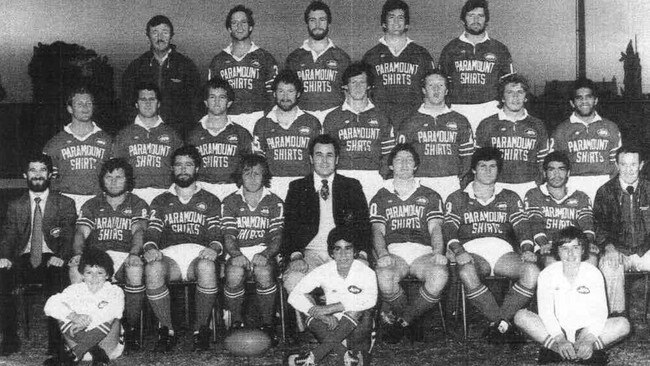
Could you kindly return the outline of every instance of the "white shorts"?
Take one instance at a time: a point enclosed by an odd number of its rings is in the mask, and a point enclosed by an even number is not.
[[[201,188],[212,194],[216,196],[223,202],[224,198],[237,190],[237,185],[234,183],[223,184],[217,183],[209,183],[201,181],[200,184]]]
[[[513,191],[518,194],[523,203],[526,193],[530,190],[537,187],[537,184],[533,181],[530,182],[520,183],[519,184],[503,183],[498,183],[503,186],[502,187]]]
[[[494,275],[494,269],[497,262],[503,255],[514,251],[509,243],[505,240],[493,237],[487,237],[470,240],[463,245],[463,246],[466,251],[477,255],[486,260],[490,266],[490,275]]]
[[[467,118],[471,126],[474,135],[478,126],[481,121],[486,118],[492,115],[497,114],[499,110],[498,105],[499,104],[496,100],[478,104],[452,104],[451,109],[461,114]]]
[[[388,252],[393,255],[395,255],[405,260],[409,266],[418,258],[433,253],[431,246],[423,245],[418,243],[406,242],[404,243],[395,243],[388,245]]]
[[[113,280],[115,280],[115,276],[126,260],[130,253],[126,252],[122,252],[110,250],[105,251],[111,258],[113,262],[114,272]]]
[[[157,188],[137,188],[133,189],[132,193],[143,199],[150,206],[154,198],[163,193],[167,191],[169,189]]]
[[[367,202],[369,203],[370,201],[381,188],[383,187],[384,181],[378,171],[370,170],[338,170],[337,173],[347,177],[356,179],[360,182]]]
[[[68,197],[74,200],[76,209],[78,215],[80,215],[81,207],[82,209],[83,204],[92,198],[96,196],[92,195],[81,195],[66,193],[62,193],[63,195]]]
[[[256,111],[256,112],[240,114],[236,115],[228,115],[234,124],[235,123],[243,127],[248,130],[251,135],[253,134],[254,127],[257,121],[265,116],[263,111]]]
[[[192,261],[198,257],[201,251],[207,247],[197,244],[187,243],[185,244],[179,244],[168,247],[161,250],[163,255],[173,260],[179,266],[182,278],[182,280],[187,281],[188,279],[188,271]]]
[[[567,184],[586,193],[589,196],[591,204],[593,205],[595,198],[597,190],[603,185],[610,179],[608,175],[601,175],[597,176],[570,176]]]
[[[332,108],[324,110],[316,110],[310,111],[312,110],[304,110],[304,112],[306,112],[312,115],[317,118],[320,122],[322,128],[322,126],[327,115],[328,114],[336,108],[337,107],[332,107]]]
[[[302,178],[298,177],[292,176],[294,177],[273,177],[271,181],[271,185],[270,190],[271,191],[285,202],[288,191],[290,182]]]
[[[444,203],[449,195],[455,191],[460,189],[460,182],[457,176],[448,176],[444,177],[418,177],[420,184],[432,189],[440,195],[443,202]]]

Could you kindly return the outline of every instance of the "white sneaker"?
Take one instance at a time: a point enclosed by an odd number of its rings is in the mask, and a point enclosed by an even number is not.
[[[363,364],[363,356],[362,352],[356,352],[348,350],[344,355],[343,359],[344,363],[345,366],[362,366]]]
[[[307,353],[309,354],[302,353],[304,354],[293,354],[289,356],[287,360],[289,366],[315,366],[315,361],[314,356],[312,352]]]

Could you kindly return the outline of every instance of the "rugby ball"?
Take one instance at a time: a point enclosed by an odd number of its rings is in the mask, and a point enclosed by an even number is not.
[[[236,356],[256,356],[261,354],[269,348],[271,344],[271,340],[269,336],[261,330],[255,329],[237,329],[225,338],[224,343],[226,349],[232,354]]]

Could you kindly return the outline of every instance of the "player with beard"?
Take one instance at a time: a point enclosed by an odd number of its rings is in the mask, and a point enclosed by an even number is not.
[[[328,36],[332,18],[331,10],[328,5],[321,1],[316,0],[309,4],[304,13],[304,20],[307,26],[309,38],[303,42],[302,46],[288,55],[285,63],[285,67],[297,74],[302,82],[303,95],[300,101],[300,105],[303,110],[314,115],[322,123],[329,112],[342,103],[344,96],[342,90],[342,73],[350,65],[350,58],[347,53],[335,45]]]
[[[303,90],[300,80],[292,70],[282,70],[274,81],[273,86],[275,105],[268,114],[256,123],[253,135],[254,139],[253,146],[255,150],[265,154],[274,180],[272,191],[283,200],[286,196],[290,182],[311,172],[308,148],[311,140],[321,133],[321,123],[312,115],[304,112],[298,105],[298,101],[301,97]]]
[[[571,171],[570,161],[564,153],[557,151],[549,154],[545,157],[543,164],[545,183],[528,191],[525,197],[525,208],[530,220],[535,242],[540,248],[541,259],[544,267],[556,261],[551,252],[551,247],[556,238],[559,231],[569,226],[573,226],[582,230],[590,243],[589,258],[590,263],[596,266],[598,262],[598,249],[595,245],[595,236],[593,218],[593,213],[589,198],[584,192],[567,184]]]
[[[210,348],[208,321],[217,293],[217,258],[223,251],[220,217],[221,203],[217,197],[204,190],[196,183],[201,163],[201,156],[194,146],[188,145],[174,151],[172,155],[174,184],[164,193],[154,199],[151,206],[151,215],[145,235],[144,254],[145,264],[146,293],[152,308],[161,326],[159,330],[159,338],[154,350],[163,353],[172,350],[176,343],[176,337],[171,320],[170,298],[167,281],[196,281],[195,308],[196,316],[194,324],[193,344],[195,350],[206,350]]]
[[[596,110],[598,103],[597,91],[594,82],[588,79],[580,79],[575,82],[570,102],[574,112],[568,119],[556,127],[551,139],[551,151],[564,151],[568,156],[572,166],[572,173],[569,179],[569,184],[575,187],[581,187],[593,202],[598,188],[607,182],[616,172],[616,154],[621,145],[621,135],[617,125],[613,122],[600,116]]]
[[[463,7],[460,14],[460,19],[464,27],[464,32],[458,37],[449,42],[443,49],[440,56],[438,66],[443,72],[451,77],[452,88],[450,95],[451,108],[465,116],[469,121],[474,131],[482,120],[498,112],[497,84],[502,76],[513,73],[512,59],[508,48],[500,42],[489,37],[486,30],[490,17],[487,0],[468,0]]]
[[[232,105],[229,109],[229,115],[233,122],[245,128],[252,134],[255,122],[263,116],[264,111],[272,106],[271,85],[278,72],[277,62],[270,53],[258,47],[251,39],[255,23],[252,10],[242,5],[237,5],[228,12],[225,23],[226,28],[230,34],[231,43],[212,59],[208,72],[208,80],[217,77],[227,80],[235,91],[235,97]]]
[[[121,283],[125,283],[126,316],[125,333],[127,350],[138,350],[140,346],[137,332],[140,314],[144,302],[145,288],[143,281],[143,263],[141,259],[144,233],[149,215],[149,208],[145,201],[131,193],[134,184],[133,169],[125,159],[111,159],[103,165],[99,175],[99,184],[103,192],[86,202],[82,208],[77,222],[73,245],[73,257],[68,264],[71,283],[79,283],[84,279],[78,269],[79,261],[85,249],[90,248],[107,252],[113,261],[114,269],[114,279]]]
[[[388,116],[394,128],[398,130],[401,126],[402,122],[417,110],[423,100],[422,89],[423,76],[434,68],[434,62],[428,51],[423,47],[417,44],[407,36],[410,20],[409,6],[401,0],[388,0],[383,4],[380,22],[385,35],[379,39],[379,44],[368,51],[363,57],[363,62],[367,63],[372,66],[375,78],[377,82],[372,98],[382,112]]]
[[[67,284],[65,263],[70,257],[76,212],[73,200],[55,191],[49,189],[53,171],[52,159],[44,153],[26,157],[23,176],[26,181],[28,192],[9,202],[2,230],[0,245],[0,328],[2,335],[2,342],[0,346],[0,355],[6,356],[19,351],[20,341],[17,331],[17,320],[18,316],[13,291],[19,283],[42,283],[44,295],[49,296],[61,291]],[[60,351],[61,339],[56,319],[48,318],[48,354],[54,355]]]

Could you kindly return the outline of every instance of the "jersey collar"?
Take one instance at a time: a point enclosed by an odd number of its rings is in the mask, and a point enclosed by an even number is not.
[[[75,134],[72,130],[70,126],[71,126],[71,123],[65,126],[64,127],[64,131],[70,134],[76,139],[80,141],[85,141],[87,138],[96,133],[102,131],[95,123],[94,121],[91,121],[93,128],[89,133],[83,136]]]
[[[577,116],[574,111],[569,118],[570,123],[579,123],[584,125],[587,126],[592,123],[599,122],[597,121],[602,121],[602,118],[596,111],[593,118],[591,122],[587,123],[585,122]]]
[[[241,196],[243,202],[247,204],[248,206],[248,202],[247,202],[243,192],[243,186],[242,186],[235,192],[236,194]],[[271,193],[271,192],[268,188],[264,187],[262,187],[262,196],[260,200],[260,203],[267,195],[268,197]],[[249,205],[249,206],[252,210],[252,206]]]
[[[547,183],[545,183],[541,185],[540,184],[539,188],[543,195],[544,195],[550,198],[557,203],[561,203],[571,196],[576,192],[575,188],[569,185],[567,185],[567,194],[563,197],[561,199],[557,200],[549,193]]]
[[[435,118],[441,115],[449,113],[452,111],[449,107],[445,105],[442,112],[438,114],[436,114],[433,112],[429,110],[424,108],[424,103],[419,107],[418,111],[419,113],[430,116],[434,118]]]
[[[497,182],[495,183],[495,187],[493,196],[484,201],[476,197],[473,187],[473,181],[471,181],[464,190],[464,192],[468,194],[470,198],[475,200],[484,205],[487,205],[491,203],[500,192],[504,189],[501,183]]]
[[[469,40],[464,31],[459,37],[459,39],[464,42],[473,45],[479,44],[487,41],[490,40],[487,30],[484,33],[484,38],[480,41],[476,43],[474,43]]]
[[[385,181],[383,187],[384,185],[384,188],[388,190],[388,191],[397,195],[394,184],[394,178],[392,178]],[[418,190],[421,185],[420,181],[418,178],[414,178],[416,184],[414,189],[405,196],[407,197],[397,196],[401,198],[399,199],[405,200],[412,196],[414,192]]]
[[[268,118],[272,121],[277,124],[279,124],[276,114],[279,109],[279,108],[276,104],[269,112],[266,116]],[[298,119],[301,115],[305,114],[306,113],[299,108],[301,107],[296,106],[297,111],[295,120],[294,121]]]
[[[328,43],[325,49],[319,54],[309,46],[309,39],[304,40],[303,44],[302,44],[301,48],[311,53],[314,61],[315,61],[319,58],[318,57],[325,53],[325,52],[331,48],[335,47],[335,46],[333,42],[329,37],[328,39]]]
[[[397,53],[393,53],[392,49],[389,46],[385,40],[385,37],[383,36],[379,38],[379,43],[385,45],[389,50],[394,57],[398,57],[410,43],[415,42],[407,36],[406,39],[407,40],[406,43],[403,48],[398,51]]]
[[[169,192],[180,199],[176,192],[176,186],[178,186],[174,183],[172,183],[168,190]],[[196,181],[196,188],[194,192],[192,193],[192,197],[202,189],[203,189],[202,183],[200,181]],[[185,204],[188,202],[189,202],[189,200],[186,202],[182,202]]]
[[[222,50],[234,58],[238,62],[244,59],[248,54],[253,52],[259,49],[259,48],[255,43],[251,41],[251,46],[250,48],[243,56],[239,57],[234,56],[232,53],[233,44],[231,43],[225,48]]]
[[[144,123],[140,118],[138,114],[135,118],[135,120],[134,124],[139,126],[143,128],[148,131],[149,131],[154,128],[159,127],[163,122],[161,117],[159,116],[157,116],[157,120],[155,124],[151,127],[147,127]]]
[[[227,117],[227,122],[222,129],[219,130],[215,132],[213,132],[213,130],[208,129],[207,126],[208,115],[204,115],[199,122],[203,128],[204,129],[212,136],[215,137],[219,135],[221,133],[227,128],[231,125],[233,124],[233,123],[229,114]]]
[[[348,111],[353,113],[357,115],[368,111],[374,108],[375,108],[375,106],[370,99],[368,99],[368,103],[364,109],[362,111],[358,112],[353,109],[347,101],[347,98],[343,103],[341,109],[343,111]]]
[[[497,112],[499,120],[504,120],[512,122],[517,122],[525,119],[529,116],[527,111],[524,107],[524,116],[518,119],[514,119],[510,117],[501,109]]]

